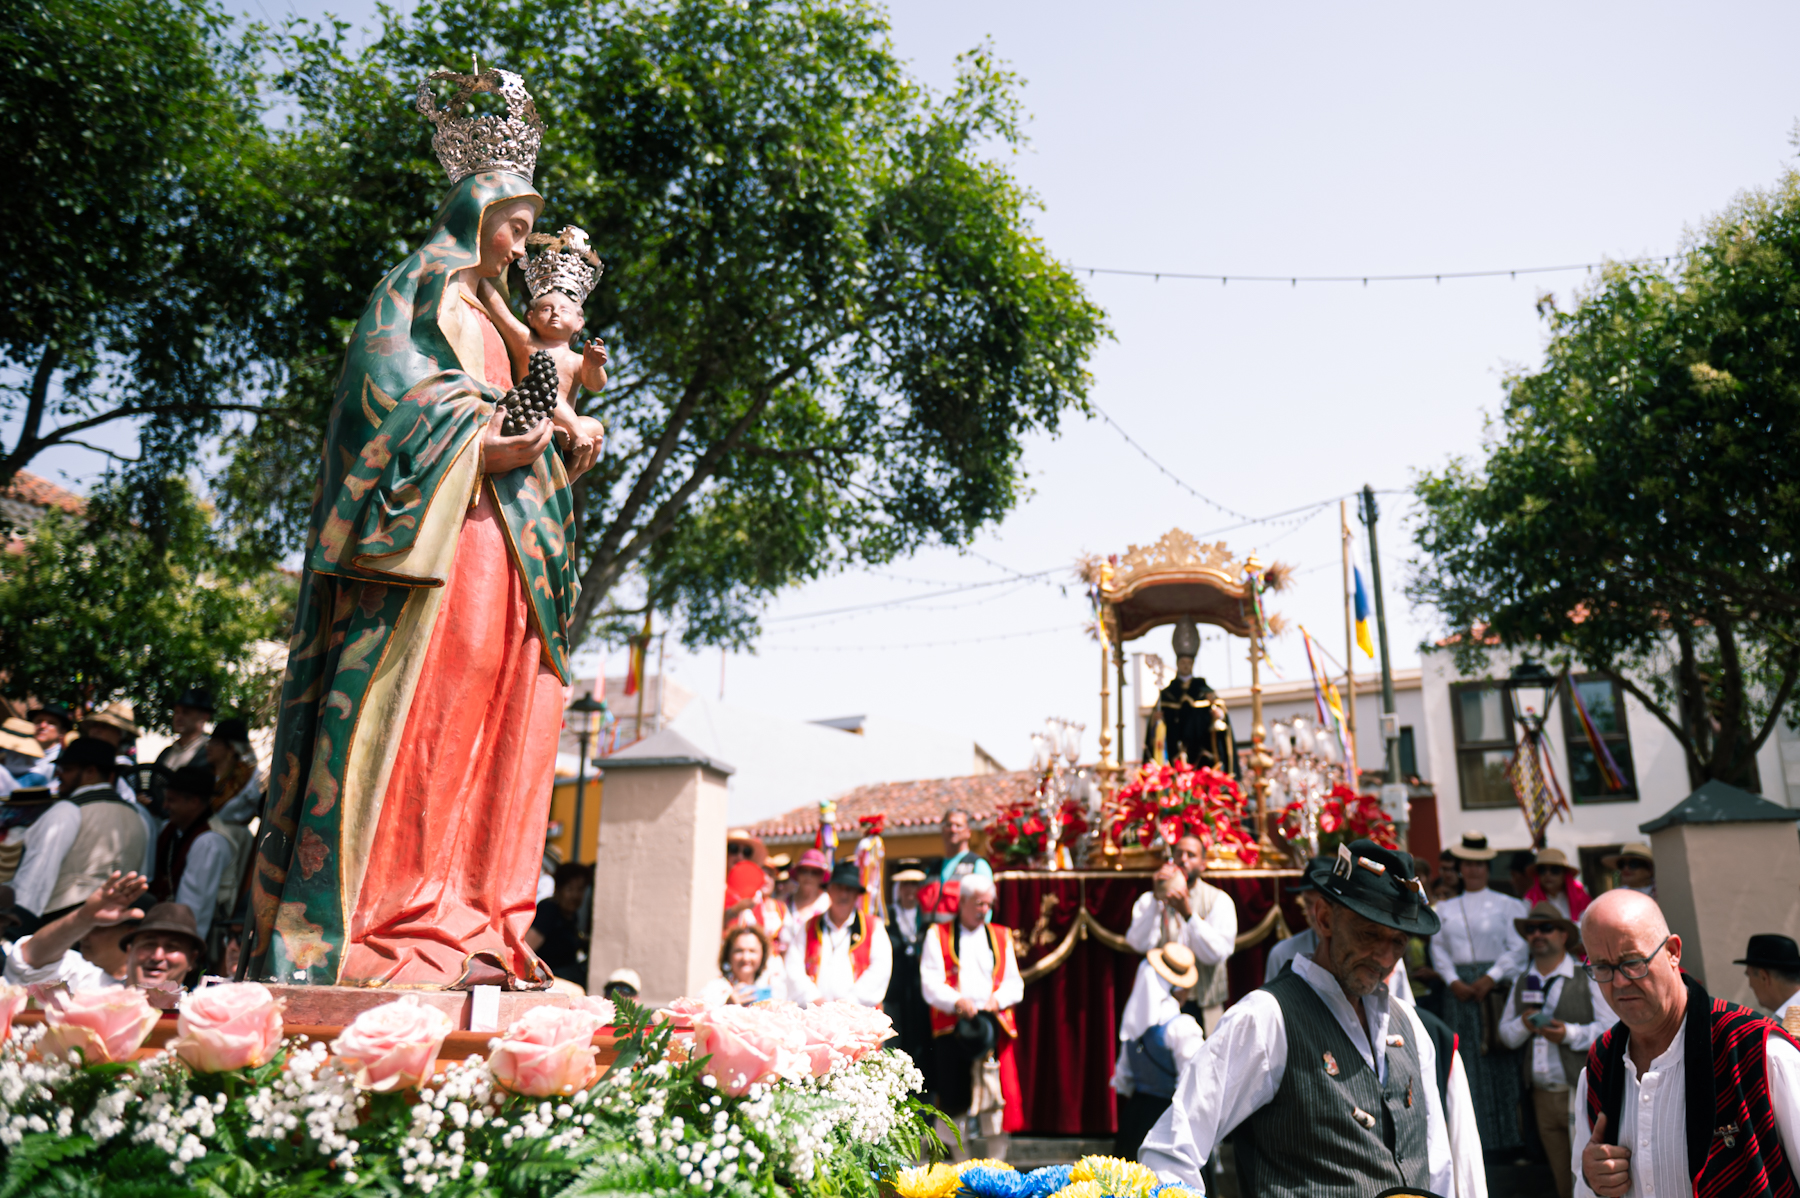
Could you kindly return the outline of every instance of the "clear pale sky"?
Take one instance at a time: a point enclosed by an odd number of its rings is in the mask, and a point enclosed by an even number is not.
[[[1768,184],[1793,162],[1789,134],[1800,114],[1800,7],[1774,4],[1265,5],[898,0],[890,5],[895,46],[926,83],[947,87],[955,54],[987,38],[1025,79],[1032,142],[1011,166],[1044,202],[1036,226],[1056,257],[1074,265],[1221,274],[1382,274],[1524,267],[1673,253],[1685,231],[1744,189]],[[1094,359],[1092,399],[1189,485],[1233,509],[1261,516],[1359,488],[1406,488],[1417,472],[1478,451],[1507,367],[1535,363],[1544,343],[1533,300],[1549,289],[1566,303],[1584,276],[1574,273],[1438,283],[1232,284],[1096,276],[1088,285],[1116,332]],[[953,584],[1001,578],[1003,569],[940,549],[875,574],[853,573],[800,589],[774,603],[759,651],[724,660],[725,700],[803,719],[878,712],[966,732],[1009,765],[1025,764],[1029,735],[1051,714],[1086,721],[1089,753],[1096,747],[1098,649],[1078,631],[1089,614],[1077,584],[995,587],[827,621],[796,617],[936,590],[891,576]],[[1121,552],[1177,526],[1198,534],[1239,522],[1168,483],[1101,421],[1075,418],[1025,450],[1034,494],[974,548],[1011,571],[1067,570],[1080,552]],[[1336,505],[1301,526],[1257,526],[1226,534],[1230,548],[1294,563],[1299,583],[1273,603],[1343,654]],[[1383,565],[1396,667],[1412,666],[1435,625],[1401,596],[1409,553],[1405,495],[1383,496]],[[718,693],[722,655],[670,648],[671,676],[695,690]],[[1208,640],[1199,667],[1216,686],[1248,681],[1242,645]],[[291,11],[368,22],[373,3],[292,0]],[[1305,674],[1300,639],[1292,634],[1273,647],[1285,675]],[[283,16],[284,0],[247,0],[242,9],[257,19]],[[1168,632],[1135,645],[1169,656]],[[918,647],[1051,629],[1015,639]]]

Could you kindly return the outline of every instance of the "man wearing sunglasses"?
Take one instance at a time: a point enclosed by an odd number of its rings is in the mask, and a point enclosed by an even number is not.
[[[1528,1043],[1527,1074],[1536,1126],[1547,1155],[1559,1198],[1571,1198],[1574,1185],[1570,1131],[1570,1097],[1594,1041],[1617,1021],[1595,982],[1580,972],[1571,954],[1580,952],[1579,930],[1550,901],[1540,901],[1527,917],[1516,921],[1517,931],[1527,940],[1532,964],[1514,983],[1497,1033],[1508,1048],[1518,1049]]]
[[[1682,941],[1671,933],[1654,899],[1622,887],[1598,897],[1585,913],[1580,932],[1589,952],[1588,972],[1620,1020],[1592,1049],[1576,1091],[1573,1126],[1579,1198],[1649,1198],[1691,1194],[1701,1198],[1791,1197],[1797,1193],[1794,1153],[1800,1128],[1800,1048],[1772,1021],[1736,1004],[1713,999],[1696,979],[1680,971]]]

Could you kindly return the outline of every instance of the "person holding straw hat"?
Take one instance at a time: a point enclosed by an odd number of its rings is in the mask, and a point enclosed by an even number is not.
[[[1135,1159],[1144,1139],[1170,1105],[1182,1067],[1197,1054],[1204,1037],[1194,1016],[1182,1014],[1182,1004],[1190,1001],[1202,975],[1193,949],[1176,940],[1162,946],[1150,949],[1141,963],[1119,1025],[1120,1048],[1112,1084],[1120,1099],[1114,1155],[1127,1160]]]
[[[1618,1019],[1594,982],[1578,971],[1574,956],[1580,953],[1579,928],[1553,903],[1540,900],[1526,917],[1515,921],[1516,930],[1528,941],[1532,965],[1515,981],[1498,1034],[1509,1048],[1518,1049],[1530,1042],[1525,1069],[1537,1128],[1547,1154],[1559,1198],[1570,1198],[1574,1191],[1569,1102],[1590,1047]]]

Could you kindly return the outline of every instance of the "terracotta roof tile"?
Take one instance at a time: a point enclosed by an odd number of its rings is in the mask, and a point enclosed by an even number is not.
[[[82,497],[29,472],[21,470],[16,472],[10,484],[0,492],[0,496],[39,507],[56,507],[70,514],[79,514],[84,510],[85,502]]]
[[[1035,787],[1037,775],[1030,771],[866,785],[836,797],[839,837],[854,837],[860,816],[883,813],[888,833],[937,827],[945,809],[954,805],[967,810],[976,825],[987,823],[1004,804],[1029,797]],[[810,839],[817,831],[819,819],[818,805],[800,807],[752,826],[750,832],[765,841],[804,837]]]

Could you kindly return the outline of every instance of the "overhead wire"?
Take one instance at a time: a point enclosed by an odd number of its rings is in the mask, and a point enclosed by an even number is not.
[[[1254,283],[1331,283],[1405,282],[1457,280],[1584,271],[1591,271],[1609,265],[1671,265],[1681,254],[1556,265],[1474,270],[1379,274],[1315,275],[1293,274],[1265,275],[1237,274],[1216,274],[1071,265],[1069,269],[1093,276],[1101,274],[1132,277],[1146,277],[1156,281],[1166,278],[1176,280]]]

